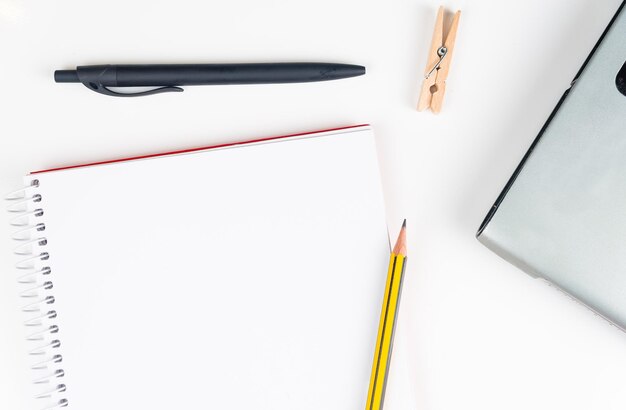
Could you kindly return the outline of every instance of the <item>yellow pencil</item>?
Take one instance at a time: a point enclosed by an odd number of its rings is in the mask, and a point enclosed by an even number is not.
[[[366,406],[366,410],[382,410],[384,397],[392,350],[393,340],[399,304],[406,261],[406,220],[404,220],[400,233],[391,255],[386,284],[380,320],[369,388]]]

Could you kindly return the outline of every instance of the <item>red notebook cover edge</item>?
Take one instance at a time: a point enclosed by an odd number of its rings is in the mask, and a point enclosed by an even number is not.
[[[288,138],[315,134],[370,126],[370,124],[357,124],[359,125],[346,126],[313,131],[290,134],[278,136],[273,136],[255,139],[219,144],[165,152],[141,155],[80,164],[46,169],[31,172],[30,175],[40,174],[50,172],[101,165],[144,159],[195,152],[200,151],[234,146],[251,144]]]

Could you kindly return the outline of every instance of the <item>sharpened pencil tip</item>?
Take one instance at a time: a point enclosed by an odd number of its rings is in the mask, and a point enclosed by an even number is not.
[[[400,230],[396,243],[392,251],[394,254],[399,255],[406,256],[406,218],[403,222],[402,227]]]

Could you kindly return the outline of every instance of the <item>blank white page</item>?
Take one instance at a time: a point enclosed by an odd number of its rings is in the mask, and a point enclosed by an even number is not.
[[[338,409],[361,409],[365,405],[389,253],[389,245],[374,137],[369,126],[268,142],[36,174],[29,177],[38,179],[49,260],[59,332],[53,336],[60,340],[69,409],[109,410],[116,409]]]

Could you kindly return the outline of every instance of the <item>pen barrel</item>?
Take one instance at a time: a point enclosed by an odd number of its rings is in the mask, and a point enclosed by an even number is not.
[[[116,65],[110,67],[115,69],[116,84],[102,84],[112,86],[171,86],[194,85],[251,84],[287,83],[321,81],[351,77],[365,74],[365,68],[357,65],[318,63],[264,63],[262,64],[167,64],[145,65]]]

